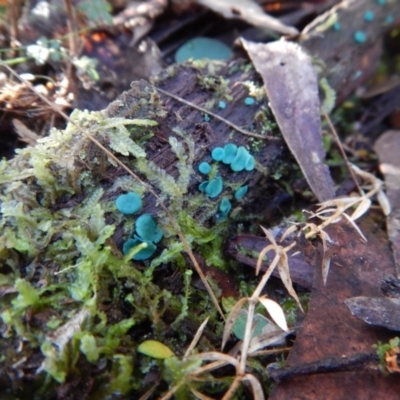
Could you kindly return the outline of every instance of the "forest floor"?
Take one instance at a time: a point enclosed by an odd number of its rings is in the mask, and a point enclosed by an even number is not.
[[[154,398],[323,399],[398,399],[399,394],[400,266],[400,7],[391,1],[251,1],[177,1],[153,0],[138,2],[93,0],[28,2],[0,2],[2,20],[0,169],[0,397],[6,399],[144,399]]]

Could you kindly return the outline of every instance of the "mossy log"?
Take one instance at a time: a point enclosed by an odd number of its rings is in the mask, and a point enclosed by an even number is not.
[[[174,226],[160,205],[161,200],[180,228],[201,265],[220,268],[222,274],[229,272],[229,259],[224,252],[225,241],[244,222],[250,227],[251,217],[257,215],[257,223],[268,212],[273,215],[276,205],[275,197],[284,192],[278,177],[294,180],[300,174],[273,122],[260,80],[248,62],[234,61],[228,64],[201,63],[170,67],[150,82],[136,82],[103,112],[74,112],[65,131],[54,130],[36,146],[20,150],[14,159],[0,163],[1,234],[0,238],[1,334],[0,388],[11,395],[18,392],[19,398],[53,398],[56,390],[97,398],[141,389],[142,374],[139,367],[135,349],[145,334],[167,343],[175,337],[192,335],[206,315],[212,317],[206,337],[212,340],[221,323],[206,292],[193,288],[191,281],[192,271]],[[121,250],[123,242],[133,234],[136,216],[123,215],[115,209],[117,195],[133,190],[142,197],[144,206],[140,213],[152,213],[165,233],[152,260],[136,262],[125,258]],[[211,160],[210,150],[228,143],[246,147],[256,160],[256,168],[251,171],[233,172],[228,165]],[[219,175],[223,178],[224,188],[221,195],[211,198],[197,189],[201,182]],[[152,188],[157,195],[158,200],[92,141],[88,135],[97,140]],[[157,91],[156,86],[225,118],[231,125]],[[218,205],[223,197],[230,199],[233,207],[227,218],[218,218]],[[197,171],[202,161],[209,161],[213,168],[208,178]],[[241,200],[235,200],[234,191],[244,185],[249,185],[248,194]],[[244,99],[250,96],[255,99],[254,105],[246,105]],[[259,137],[250,136],[235,129],[232,124],[251,134],[256,133]],[[220,101],[227,103],[225,109],[218,106]]]

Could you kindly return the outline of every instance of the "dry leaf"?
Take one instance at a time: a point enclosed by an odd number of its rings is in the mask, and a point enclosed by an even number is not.
[[[285,316],[283,310],[279,304],[272,300],[263,296],[258,299],[260,303],[264,306],[275,323],[284,331],[288,331],[288,328]]]
[[[356,220],[364,214],[369,209],[371,205],[371,201],[369,198],[365,197],[364,197],[351,216],[352,221],[354,221]]]
[[[248,300],[247,298],[241,298],[234,306],[231,310],[229,314],[225,323],[224,331],[223,332],[222,343],[221,348],[223,349],[225,346],[227,342],[232,331],[234,325],[240,313],[240,312],[244,305]]]
[[[13,119],[13,124],[16,132],[21,140],[31,146],[35,146],[37,142],[38,139],[40,139],[40,136],[39,136],[28,128],[20,121],[16,119]]]
[[[275,329],[274,331],[263,333],[253,338],[252,339],[249,346],[248,353],[250,355],[268,346],[279,346],[284,344],[286,336],[295,331],[290,330],[286,331],[282,331],[281,329]],[[277,327],[271,323],[275,328]]]
[[[242,379],[242,381],[245,381],[249,383],[252,390],[254,400],[263,400],[265,399],[262,386],[256,377],[250,374],[246,374]]]
[[[391,206],[388,198],[384,192],[383,191],[379,191],[377,195],[377,199],[385,215],[385,216],[389,216],[391,212]]]
[[[194,0],[198,3],[220,14],[229,19],[234,18],[243,20],[252,25],[271,30],[288,35],[297,35],[298,31],[296,28],[285,25],[277,19],[265,14],[264,11],[260,5],[254,1],[250,0]]]
[[[190,354],[197,344],[208,322],[209,318],[210,317],[207,317],[200,326],[197,331],[196,334],[192,340],[190,345],[186,351],[184,357],[186,357],[190,355]]]
[[[398,276],[400,276],[400,160],[399,156],[400,152],[400,130],[392,130],[384,133],[376,142],[374,148],[379,157],[380,163],[380,168],[384,176],[387,190],[387,198],[384,198],[382,194],[378,192],[377,198],[387,216],[387,230],[392,246]]]
[[[242,39],[242,43],[255,67],[262,77],[274,115],[285,140],[300,166],[313,192],[320,202],[335,198],[334,185],[327,166],[323,164],[325,155],[322,144],[319,95],[318,90],[318,81],[309,56],[305,54],[299,46],[293,43],[282,40],[266,44],[258,44]]]
[[[289,267],[287,254],[283,253],[278,264],[278,269],[280,277],[289,294],[297,303],[300,309],[304,312],[298,297],[293,287],[292,280],[291,280]]]

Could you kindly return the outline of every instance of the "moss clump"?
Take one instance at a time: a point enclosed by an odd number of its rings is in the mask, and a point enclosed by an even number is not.
[[[74,112],[65,131],[54,130],[35,147],[20,150],[14,160],[1,162],[0,195],[1,206],[0,237],[0,280],[2,287],[9,288],[1,299],[2,366],[12,365],[18,360],[19,375],[7,380],[10,394],[13,386],[27,388],[22,397],[29,395],[51,397],[56,387],[73,379],[83,382],[89,375],[92,382],[91,396],[102,398],[118,393],[122,395],[139,388],[143,377],[141,371],[134,369],[137,344],[142,340],[140,325],[151,323],[153,335],[165,342],[166,321],[173,322],[189,317],[190,275],[186,274],[187,263],[182,255],[184,248],[176,236],[176,228],[161,209],[155,206],[161,227],[153,241],[160,242],[158,254],[144,270],[143,263],[135,265],[127,253],[124,257],[118,235],[131,231],[136,217],[120,213],[114,205],[118,190],[133,190],[142,196],[147,194],[132,180],[120,175],[116,181],[112,175],[118,171],[114,161],[82,134],[81,127],[102,145],[112,150],[133,170],[154,184],[157,191],[184,232],[189,244],[203,246],[202,253],[206,260],[221,265],[219,251],[212,243],[227,226],[222,224],[210,230],[202,225],[217,208],[212,202],[198,201],[196,195],[191,203],[185,199],[193,173],[194,143],[180,131],[168,141],[176,156],[178,175],[176,179],[146,158],[146,143],[142,137],[151,137],[156,121],[143,119],[109,118],[103,113]],[[152,282],[155,267],[173,261],[187,277],[183,297],[173,296],[171,292]],[[28,370],[32,369],[30,358],[34,358],[35,375],[30,377],[31,385],[27,384]],[[192,323],[198,324],[203,316],[191,311]],[[203,298],[204,312],[216,316],[215,310],[206,307]],[[24,340],[23,350],[18,350],[19,340]],[[202,215],[201,222],[188,215]]]

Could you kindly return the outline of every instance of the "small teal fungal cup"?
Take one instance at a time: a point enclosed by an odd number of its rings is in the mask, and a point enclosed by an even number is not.
[[[142,202],[141,198],[137,193],[133,192],[128,192],[128,193],[120,195],[116,200],[116,207],[121,213],[129,215],[138,212],[142,207]]]
[[[217,147],[213,149],[211,155],[213,159],[213,160],[218,161],[222,161],[225,155],[225,153],[224,149],[220,147]]]
[[[217,220],[221,221],[227,218],[228,215],[232,207],[230,200],[227,198],[223,198],[220,203],[218,209]]]
[[[242,146],[240,146],[235,157],[230,165],[232,170],[235,172],[239,172],[244,170],[246,166],[247,160],[251,157],[252,157],[247,150]]]
[[[354,39],[357,43],[361,44],[366,42],[367,38],[367,36],[365,32],[363,31],[356,31],[354,34]]]
[[[124,255],[128,254],[133,248],[145,242],[147,246],[139,251],[133,255],[132,259],[138,261],[146,260],[152,256],[156,250],[156,248],[155,244],[151,243],[152,242],[145,241],[140,238],[136,236],[134,238],[130,239],[129,239],[123,244],[123,248],[122,250]]]
[[[336,21],[333,25],[333,29],[336,31],[340,31],[341,29],[341,23],[337,21],[337,23]]]
[[[367,10],[364,14],[364,20],[368,22],[370,22],[374,20],[375,15],[373,11],[369,10]]]
[[[237,153],[238,148],[237,147],[235,144],[230,143],[224,146],[224,156],[221,161],[225,164],[231,164]]]
[[[253,156],[251,155],[250,154],[246,161],[245,165],[245,169],[246,171],[250,171],[254,170],[255,166],[255,160]]]
[[[233,53],[231,49],[219,40],[203,37],[196,37],[183,44],[177,51],[175,54],[175,62],[180,63],[189,60],[189,59],[198,60],[206,58],[214,60],[227,60],[231,57]]]
[[[198,187],[198,189],[200,192],[204,192],[209,182],[210,181],[205,181],[201,183],[200,183]]]
[[[218,108],[223,109],[227,108],[226,107],[226,102],[221,100],[220,102],[219,100],[218,107]]]
[[[246,97],[244,100],[244,104],[248,106],[253,105],[255,103],[255,99],[251,97]]]
[[[158,226],[157,222],[154,217],[150,214],[143,214],[136,220],[135,227],[136,232],[143,241],[157,243],[162,239],[163,233],[162,229]]]
[[[391,15],[387,15],[389,16],[386,16],[385,20],[385,24],[387,25],[391,25],[394,21],[394,17]]]
[[[210,198],[214,198],[218,196],[223,190],[223,182],[221,177],[216,177],[216,178],[210,181],[205,188],[205,192]]]
[[[234,196],[237,201],[239,201],[244,198],[248,191],[248,185],[245,185],[236,190]]]
[[[198,168],[199,172],[203,174],[207,174],[211,171],[211,167],[209,163],[205,162],[201,162],[203,163],[200,163]]]

